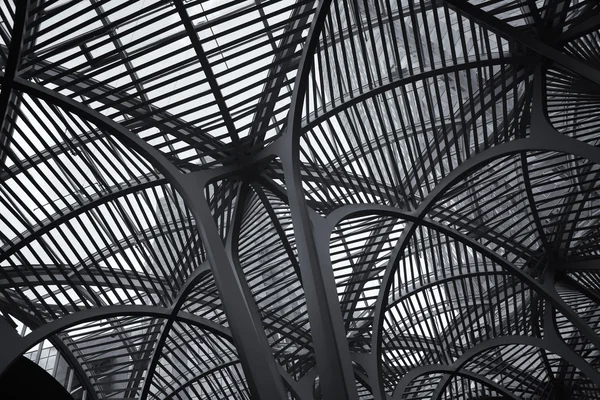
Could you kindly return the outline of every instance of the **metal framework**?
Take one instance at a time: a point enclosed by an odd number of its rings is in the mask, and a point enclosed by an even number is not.
[[[592,0],[465,0],[241,1],[0,0],[0,375],[33,349],[53,347],[57,355],[53,375],[78,399],[251,399],[600,399],[600,3]],[[70,367],[68,375],[57,374],[60,365]]]

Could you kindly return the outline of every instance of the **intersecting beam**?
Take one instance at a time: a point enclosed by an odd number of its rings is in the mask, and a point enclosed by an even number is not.
[[[592,366],[571,350],[563,343],[561,344],[551,341],[534,337],[520,336],[517,335],[513,336],[506,336],[489,339],[475,346],[467,351],[456,361],[451,366],[431,365],[416,368],[410,371],[404,376],[396,387],[394,393],[394,399],[400,399],[402,395],[410,383],[417,377],[424,374],[438,371],[447,373],[438,385],[436,390],[431,398],[437,400],[452,377],[470,371],[463,369],[463,366],[478,355],[488,350],[498,347],[508,345],[525,345],[535,347],[549,351],[561,357],[579,369],[583,373],[593,382],[600,382],[600,372],[596,371]]]
[[[448,141],[442,139],[446,134],[444,129],[439,129],[435,130],[434,140],[436,144],[441,146],[440,151],[433,155],[433,162],[429,161],[429,157],[419,157],[415,166],[413,166],[405,183],[401,187],[408,187],[408,193],[418,193],[417,188],[422,182],[418,174],[420,168],[424,170],[425,176],[429,173],[439,164],[439,160],[444,151],[448,151],[448,148],[463,139],[468,133],[468,129],[474,125],[477,119],[489,111],[510,89],[509,82],[516,86],[518,82],[526,80],[529,75],[527,69],[521,68],[514,71],[515,65],[493,76],[483,89],[472,98],[460,109],[454,113],[452,119],[459,120],[463,120],[464,123],[450,128],[452,130],[456,130]],[[518,104],[517,99],[514,99],[513,109],[507,114],[507,119],[518,118]],[[504,133],[499,120],[497,120],[495,128],[496,131],[494,135],[490,135],[490,142],[492,137],[497,137]],[[513,58],[515,63],[520,62],[527,64],[534,60],[530,57],[523,56]],[[474,111],[468,113],[471,118],[465,118],[461,116],[462,110],[470,108]],[[497,87],[504,88],[497,93],[496,92]],[[493,143],[485,143],[484,146],[491,146]]]
[[[420,352],[430,351],[434,348],[439,348],[443,345],[434,339],[429,337],[424,337],[414,334],[410,334],[410,340],[405,337],[395,337],[388,342],[384,343],[383,348],[387,350],[408,350]],[[451,350],[453,355],[459,353],[462,349],[458,346],[452,346],[452,349],[443,349],[446,350]]]
[[[386,224],[384,220],[367,240],[361,252],[362,252],[355,264],[360,266],[358,270],[353,265],[354,274],[348,281],[347,287],[341,301],[342,311],[346,320],[345,325],[347,330],[353,314],[359,301],[365,285],[375,274],[380,272],[373,272],[374,262],[386,243],[384,240],[378,241],[377,238],[382,235],[387,235],[393,231],[394,226],[390,224]]]
[[[287,194],[282,187],[275,187],[273,182],[265,179],[263,183],[285,202],[289,204],[291,212],[302,281],[305,294],[317,366],[319,373],[320,385],[324,398],[339,399],[352,399],[356,392],[355,384],[343,383],[347,377],[354,377],[350,366],[344,365],[346,361],[350,361],[350,356],[339,304],[333,294],[337,295],[331,268],[327,268],[328,262],[328,238],[316,235],[324,228],[318,224],[323,221],[314,210],[306,210],[305,218],[309,219],[302,228],[298,228],[298,221],[300,217],[297,211],[299,193],[293,188],[287,171],[292,167],[284,164],[283,168],[286,178]],[[303,258],[309,256],[318,257],[318,261],[308,262]],[[313,225],[315,229],[315,236],[312,235]],[[318,250],[315,250],[315,243],[318,243]],[[311,232],[305,230],[310,228]]]
[[[525,79],[528,75],[524,68],[512,73],[517,63],[527,63],[537,59],[529,55],[517,55],[509,58],[495,59],[458,64],[427,71],[404,78],[388,81],[373,87],[358,89],[342,98],[338,99],[336,107],[322,107],[319,114],[303,126],[303,133],[307,132],[313,127],[340,113],[344,112],[347,108],[404,85],[443,74],[448,74],[476,67],[502,65],[512,62],[515,66],[503,70],[493,77],[483,90],[469,101],[473,106],[473,111],[463,125],[452,128],[448,125],[449,129],[459,129],[447,140],[441,140],[445,134],[445,129],[436,129],[432,141],[440,147],[438,152],[434,152],[432,161],[429,157],[421,157],[417,159],[399,188],[392,187],[384,182],[377,182],[376,184],[392,193],[403,191],[407,193],[417,193],[417,187],[423,183],[418,174],[419,170],[423,169],[425,174],[430,172],[448,148],[458,142],[464,135],[464,131],[478,118],[497,102],[499,98],[505,95],[505,91],[495,92],[501,82],[506,91],[511,89],[505,83],[513,81],[515,76],[517,81]],[[324,168],[326,170],[341,170],[356,159],[356,155],[345,153],[339,162]],[[383,139],[383,135],[372,139],[368,146],[362,145],[351,151],[360,150],[360,154],[367,154],[378,147],[374,144]],[[462,107],[460,111],[456,111],[453,118],[461,119]],[[516,106],[508,116],[513,117],[518,110]],[[368,182],[368,178],[353,177],[350,179],[359,179]],[[424,134],[427,132],[415,131],[411,135]],[[301,171],[305,174],[306,167]]]
[[[542,222],[536,207],[535,206],[535,200],[531,184],[530,176],[528,168],[527,156],[523,152],[520,156],[523,180],[524,185],[526,194],[531,212],[532,217],[539,237],[542,243],[543,248],[547,251],[551,248],[549,243],[542,225]]]
[[[281,147],[280,157],[283,167],[296,242],[296,246],[305,291],[308,314],[312,332],[313,343],[323,399],[357,400],[358,398],[352,364],[332,271],[322,268],[323,263],[329,260],[328,241],[317,246],[313,229],[321,229],[311,222],[303,192],[300,168],[300,137],[302,130],[302,112],[314,55],[329,14],[331,1],[326,0],[319,3],[306,40],[294,86],[286,130]]]
[[[72,283],[76,285],[91,286],[98,285],[99,281],[93,272],[87,272],[91,263],[82,266],[62,265],[51,264],[41,265],[30,264],[25,267],[15,267],[23,271],[7,270],[3,271],[3,275],[0,279],[0,290],[3,289],[13,288],[17,286],[27,286],[35,282],[36,285],[59,285]],[[153,283],[166,284],[167,278],[154,276],[150,275],[128,276],[123,272],[119,270],[111,270],[98,267],[107,278],[101,283],[125,289],[142,290],[147,290]],[[64,275],[67,271],[70,275],[72,270],[81,270],[77,276],[72,276],[68,278]],[[93,262],[97,263],[98,259]]]
[[[29,0],[23,0],[16,3],[16,8],[13,23],[11,39],[8,54],[8,59],[4,71],[4,75],[0,92],[0,166],[4,167],[8,149],[10,144],[12,127],[10,119],[14,119],[16,114],[14,108],[18,106],[18,97],[13,93],[13,89],[11,83],[17,74],[18,69],[21,62],[21,57],[23,50],[26,31],[26,24],[28,16]]]
[[[296,46],[289,46],[302,38],[302,31],[297,27],[305,25],[309,18],[309,14],[299,19],[295,19],[296,15],[300,15],[313,8],[315,1],[309,1],[298,8],[294,8],[290,17],[291,25],[287,25],[285,30],[284,37],[279,46],[281,50],[277,52],[275,58],[272,62],[273,66],[269,71],[267,81],[263,90],[263,95],[256,106],[257,111],[254,117],[250,132],[248,136],[253,139],[258,133],[260,136],[254,140],[260,144],[262,143],[275,107],[276,106],[279,93],[282,89],[283,83],[286,78],[285,67],[292,63],[292,57],[296,52]],[[290,36],[288,31],[295,32]]]
[[[444,0],[460,13],[466,15],[470,19],[478,22],[484,26],[506,38],[519,42],[535,52],[560,64],[595,83],[600,86],[600,71],[592,66],[582,61],[576,59],[530,35],[529,35],[489,14],[477,6],[470,3],[466,0]]]
[[[286,237],[285,232],[279,221],[276,213],[269,201],[262,187],[257,183],[252,183],[252,187],[263,205],[265,210],[269,216],[270,219],[277,234],[296,273],[298,279],[302,284],[302,278],[300,268],[292,247]]]
[[[173,3],[179,15],[202,67],[202,70],[206,76],[211,89],[211,92],[215,99],[221,114],[224,123],[232,140],[239,141],[239,137],[228,108],[211,66],[199,40],[194,26],[188,14],[185,6],[182,0],[173,0]]]
[[[21,355],[30,348],[51,336],[74,326],[88,322],[120,316],[137,316],[141,317],[148,316],[159,318],[169,318],[173,312],[170,308],[142,305],[115,305],[88,309],[69,314],[40,326],[24,337],[19,340],[2,341],[3,349],[0,353],[0,374]],[[178,312],[175,317],[179,321],[208,330],[225,338],[232,337],[229,329],[207,319],[185,312]]]
[[[107,32],[113,43],[113,44],[121,58],[121,60],[132,80],[136,89],[138,95],[148,110],[151,111],[150,106],[150,102],[144,89],[139,81],[139,79],[134,66],[128,58],[128,54],[123,49],[123,44],[113,28],[108,28]],[[106,17],[105,12],[101,4],[99,4],[99,0],[90,0],[104,28],[111,25],[109,19]]]
[[[593,32],[598,30],[600,26],[600,13],[596,13],[595,15],[593,14],[582,22],[577,24],[572,25],[570,29],[564,32],[557,38],[557,42],[562,45],[564,45],[571,41],[579,38]]]
[[[171,303],[172,312],[170,317],[164,322],[162,328],[152,334],[152,337],[145,346],[147,353],[150,358],[150,362],[144,363],[149,367],[137,369],[135,378],[129,382],[128,387],[131,390],[124,396],[135,395],[136,391],[134,390],[142,379],[144,372],[147,380],[152,376],[154,371],[152,365],[155,365],[161,353],[162,347],[174,320],[174,315],[180,311],[183,301],[199,280],[211,271],[208,262],[204,261],[201,265],[192,272],[179,290],[175,299]],[[193,233],[188,238],[186,244],[179,254],[184,254],[188,252],[193,253],[198,252],[198,237],[197,233]],[[151,341],[157,338],[156,344],[152,350]],[[139,397],[144,399],[144,386]],[[146,360],[145,355],[141,355],[139,360]],[[181,271],[186,268],[180,268]],[[177,262],[181,261],[181,257]]]
[[[376,86],[370,86],[368,90],[355,89],[353,93],[348,93],[345,98],[340,99],[335,102],[335,106],[328,109],[323,109],[321,113],[302,126],[301,134],[304,134],[314,127],[320,124],[331,117],[339,114],[349,108],[381,94],[409,84],[435,77],[437,76],[474,68],[501,65],[511,62],[526,61],[532,57],[510,57],[512,58],[490,59],[482,60],[450,65],[436,69],[429,70],[409,76],[398,79],[385,81],[381,84]]]
[[[490,339],[475,346],[463,354],[456,362],[451,365],[454,371],[447,374],[441,379],[431,397],[432,400],[437,400],[441,399],[446,387],[457,372],[463,371],[463,366],[474,357],[492,348],[504,345],[515,344],[522,344],[532,346],[552,352],[558,355],[563,359],[577,368],[591,381],[600,387],[600,371],[596,370],[593,366],[589,364],[562,341],[551,340],[547,337],[543,339],[531,337],[519,336],[507,336]]]
[[[177,397],[178,393],[188,388],[194,384],[202,379],[218,372],[223,369],[227,368],[236,364],[239,364],[239,360],[234,360],[221,364],[206,370],[204,370],[184,383],[178,386],[164,397],[165,400],[170,400]]]
[[[3,182],[9,179],[15,178],[17,174],[24,172],[40,164],[69,151],[73,151],[83,145],[102,138],[102,136],[92,131],[87,131],[85,134],[78,136],[71,141],[64,141],[48,147],[36,154],[29,155],[28,159],[22,159],[10,167],[6,166],[0,171],[0,182]]]
[[[36,61],[41,70],[27,71],[22,76],[27,77],[33,73],[34,77],[43,81],[50,81],[60,87],[66,87],[73,91],[95,95],[94,100],[102,104],[113,108],[134,118],[134,122],[124,121],[123,124],[127,124],[130,129],[134,127],[155,127],[177,138],[215,158],[226,158],[230,156],[224,151],[228,147],[222,142],[206,133],[190,126],[186,121],[156,106],[147,104],[125,92],[121,90],[74,71],[70,70],[41,59]],[[4,64],[0,57],[0,65]],[[151,112],[147,112],[149,107]]]
[[[535,129],[545,129],[550,137],[537,135],[530,138],[516,140],[496,146],[475,155],[461,164],[443,179],[429,194],[414,213],[407,213],[397,209],[392,215],[398,215],[412,221],[411,225],[407,226],[391,255],[377,302],[374,324],[373,342],[372,347],[374,356],[377,361],[381,340],[381,326],[386,298],[385,294],[391,284],[392,270],[418,223],[429,225],[434,221],[427,221],[423,218],[440,197],[456,183],[482,165],[503,156],[530,151],[544,151],[567,152],[588,159],[593,162],[600,164],[600,152],[597,148],[553,132],[550,126],[539,126]],[[477,249],[501,265],[506,266],[524,282],[539,293],[548,298],[552,303],[558,309],[594,343],[600,347],[600,338],[559,298],[555,295],[546,291],[539,283],[527,274],[511,265],[497,254],[482,246],[470,238],[459,238],[460,234],[456,239]],[[366,206],[346,206],[337,209],[328,217],[330,225],[354,215],[364,215],[377,209],[383,209],[387,207],[374,205]],[[433,223],[432,228],[453,235],[452,230],[438,223]],[[382,389],[375,387],[374,392]]]
[[[210,272],[209,261],[205,261],[188,279],[177,295],[171,306],[172,311],[170,315],[164,323],[152,352],[146,373],[140,396],[140,400],[146,400],[150,392],[150,387],[154,377],[154,373],[160,359],[164,345],[169,335],[172,326],[176,320],[177,315],[183,306],[186,299],[189,294],[194,288],[199,281],[203,278],[205,274]]]
[[[562,263],[556,264],[556,269],[559,271],[567,271],[565,272],[574,271],[589,271],[600,272],[600,259],[596,258],[594,259],[587,259],[568,261]]]
[[[5,260],[29,244],[37,240],[48,232],[75,217],[102,205],[128,195],[134,193],[169,182],[164,178],[153,175],[146,177],[141,177],[128,183],[128,185],[109,188],[106,193],[94,195],[74,207],[66,207],[49,218],[36,225],[19,235],[19,240],[12,243],[6,244],[0,248],[0,262]]]
[[[386,187],[390,190],[395,190],[392,186],[383,182],[377,182],[372,178],[354,175],[346,176],[336,176],[329,173],[334,169],[312,165],[307,165],[303,164],[301,168],[301,173],[304,182],[317,182],[324,183],[327,185],[334,185],[340,187],[345,187],[345,185],[351,185],[355,187],[367,184],[376,184],[382,187]],[[283,169],[278,164],[269,169],[275,174],[270,174],[272,178],[277,178],[282,179],[284,175]]]
[[[169,181],[179,193],[196,221],[204,244],[208,251],[208,257],[227,318],[230,325],[234,342],[238,349],[252,395],[260,399],[268,399],[285,397],[285,390],[273,357],[270,352],[265,334],[252,299],[248,299],[240,285],[240,278],[227,257],[208,203],[204,195],[204,189],[207,184],[222,175],[222,171],[216,170],[200,171],[196,173],[182,174],[176,166],[169,162],[166,156],[116,122],[101,114],[82,105],[67,97],[36,84],[17,77],[13,83],[18,89],[61,107],[93,123],[101,129],[113,135],[125,145],[131,147],[153,164]]]
[[[453,376],[461,376],[470,379],[498,392],[503,395],[502,399],[522,400],[518,397],[507,388],[488,378],[479,374],[466,370],[455,371],[452,367],[443,365],[432,365],[420,368],[416,368],[408,372],[403,378],[400,383],[396,388],[393,395],[392,400],[400,400],[404,399],[405,390],[409,383],[420,375],[435,373],[451,374]],[[490,397],[485,397],[485,399],[489,400],[493,399]]]
[[[248,288],[244,277],[233,264],[228,255],[216,226],[208,203],[203,193],[205,182],[198,173],[183,176],[187,181],[187,195],[194,200],[191,210],[198,223],[204,244],[208,251],[208,257],[222,302],[242,364],[247,377],[251,393],[259,399],[281,398],[285,396],[285,390],[263,328],[257,306]]]
[[[94,400],[98,400],[98,396],[89,377],[85,372],[82,366],[76,356],[62,339],[55,335],[49,337],[47,340],[51,342],[74,371],[82,387],[87,391],[90,398]],[[41,321],[21,309],[19,310],[11,310],[12,315],[30,328],[36,327],[42,325]],[[2,324],[2,317],[0,317],[0,327]],[[4,338],[3,334],[0,331],[0,337]]]

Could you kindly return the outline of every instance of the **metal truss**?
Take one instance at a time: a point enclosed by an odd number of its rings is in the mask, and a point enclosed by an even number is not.
[[[369,399],[600,398],[600,67],[600,5],[593,1],[446,0],[397,2],[383,1],[101,1],[5,0],[0,9],[0,375],[35,346],[49,342],[74,373],[87,398],[192,399]],[[28,327],[23,337],[13,327]]]

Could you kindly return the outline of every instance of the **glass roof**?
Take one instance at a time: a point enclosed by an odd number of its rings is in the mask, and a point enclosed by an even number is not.
[[[0,327],[0,375],[22,355],[39,364],[77,399],[369,399],[600,398],[600,4],[577,0],[318,1],[5,0],[0,2]]]

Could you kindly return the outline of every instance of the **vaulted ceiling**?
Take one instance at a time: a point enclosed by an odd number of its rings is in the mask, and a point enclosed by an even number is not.
[[[99,399],[487,399],[600,399],[600,2],[567,0],[472,0],[236,1],[2,0],[0,12],[0,373],[37,346],[52,347],[78,384],[53,374],[76,398]]]

